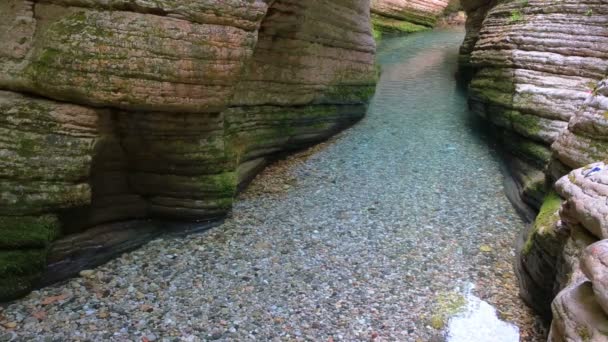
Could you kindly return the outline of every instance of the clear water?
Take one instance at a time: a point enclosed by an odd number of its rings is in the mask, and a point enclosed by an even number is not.
[[[365,118],[300,165],[289,171],[298,183],[280,196],[244,196],[235,207],[235,223],[273,246],[289,246],[289,252],[281,257],[272,276],[283,280],[270,283],[267,289],[253,298],[242,299],[254,306],[271,301],[270,315],[284,318],[292,332],[320,340],[354,340],[369,339],[375,332],[382,340],[425,341],[446,339],[451,342],[470,341],[497,341],[494,334],[483,337],[469,334],[479,326],[485,326],[482,332],[501,334],[503,342],[518,341],[517,329],[497,318],[495,310],[478,297],[492,297],[504,303],[523,305],[517,298],[516,281],[512,271],[513,241],[524,225],[504,194],[500,160],[484,133],[484,126],[468,111],[465,91],[458,86],[456,79],[458,49],[464,35],[463,31],[435,31],[408,36],[384,39],[379,46],[377,59],[383,70],[374,99]],[[442,298],[460,294],[466,303],[452,320],[445,316]],[[431,321],[438,314],[446,318],[444,329],[433,329]],[[311,316],[322,320],[321,328],[309,330]],[[255,216],[259,223],[242,227],[242,218]],[[270,171],[255,180],[261,185],[274,175]],[[470,292],[470,284],[475,284],[480,291]],[[250,238],[243,238],[241,243],[246,244]]]
[[[454,316],[450,318],[447,330],[447,342],[454,342],[490,341],[495,342],[516,342],[520,340],[519,329],[515,326],[499,319],[497,315],[496,309],[486,302],[475,296],[472,292],[473,286],[465,293],[466,304],[463,310]]]
[[[294,298],[274,296],[271,313],[281,316],[298,330],[313,312],[320,312],[325,326],[310,335],[317,339],[326,339],[330,330],[335,338],[349,340],[368,338],[373,330],[386,340],[427,341],[439,338],[459,342],[469,337],[476,341],[496,341],[494,334],[483,337],[461,334],[483,325],[485,330],[502,335],[505,342],[518,340],[517,329],[497,318],[495,310],[478,297],[491,297],[507,304],[499,309],[509,311],[508,305],[523,305],[517,298],[516,281],[511,268],[515,237],[524,225],[504,194],[500,160],[484,133],[484,126],[467,110],[466,95],[456,82],[458,48],[465,34],[461,31],[436,31],[408,36],[384,39],[379,46],[377,59],[383,71],[376,93],[366,118],[299,166],[290,171],[298,181],[296,186],[277,198],[246,197],[237,204],[235,212],[253,216],[263,205],[266,209],[258,217],[262,222],[249,228],[271,240],[273,246],[291,245],[295,254],[284,256],[284,262],[298,270],[289,274],[289,284],[273,284],[269,293],[283,293],[286,286],[295,286]],[[429,326],[434,316],[444,314],[441,299],[454,292],[464,297],[466,305],[454,320],[445,322],[447,330]],[[272,176],[271,172],[260,177],[256,182],[263,183]],[[470,292],[470,284],[476,284],[479,291]],[[301,280],[309,285],[297,285]]]

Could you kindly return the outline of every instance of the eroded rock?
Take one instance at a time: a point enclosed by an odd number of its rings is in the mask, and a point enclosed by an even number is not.
[[[553,282],[554,287],[560,291],[552,302],[553,320],[549,337],[549,341],[608,341],[608,295],[605,260],[608,254],[608,240],[604,239],[603,225],[606,218],[601,213],[607,206],[608,193],[604,192],[604,179],[608,173],[603,163],[596,163],[573,171],[559,180],[555,188],[565,200],[560,209],[560,219],[570,232],[567,240],[557,260],[557,274]]]
[[[508,153],[535,167],[522,172],[547,172],[552,183],[570,169],[579,167],[603,158],[603,143],[601,127],[604,108],[601,81],[605,76],[608,65],[608,30],[605,25],[608,20],[602,1],[566,1],[557,3],[549,1],[509,1],[498,3],[488,1],[464,1],[463,5],[469,13],[466,38],[461,51],[461,64],[475,70],[470,89],[470,103],[473,111],[486,118],[497,127]],[[557,162],[566,166],[564,171]]]
[[[438,17],[449,4],[449,0],[433,0],[429,1],[411,0],[372,0],[371,3],[373,22],[376,29],[383,32],[414,32],[426,29],[432,27],[436,24]]]
[[[602,240],[591,245],[584,250],[581,261],[581,269],[587,277],[592,283],[593,291],[597,300],[604,312],[608,313],[608,240]]]
[[[44,1],[10,0],[0,3],[0,140],[0,229],[13,238],[0,248],[3,260],[0,264],[0,301],[22,294],[39,280],[50,247],[55,279],[60,279],[61,272],[76,273],[78,265],[91,267],[118,252],[135,247],[164,229],[162,225],[147,229],[127,222],[145,222],[150,219],[204,221],[221,218],[230,209],[236,190],[277,154],[318,142],[361,119],[374,90],[376,75],[374,64],[375,44],[370,31],[370,8],[367,0],[343,0],[328,2],[284,0],[189,0],[185,1],[111,0],[54,0]],[[121,227],[129,227],[116,240],[110,235]],[[68,264],[62,264],[62,258],[70,258]],[[78,253],[85,249],[96,253]]]
[[[518,270],[522,296],[540,312],[548,316],[548,302],[559,292],[553,303],[553,325],[551,339],[555,341],[599,341],[605,339],[605,323],[600,304],[602,295],[594,294],[595,289],[580,270],[579,260],[583,249],[597,240],[606,238],[606,183],[603,163],[595,163],[606,158],[606,87],[606,73],[608,69],[608,14],[604,1],[515,1],[469,0],[462,3],[468,14],[466,38],[461,49],[461,64],[472,79],[470,85],[470,105],[473,111],[492,123],[504,147],[518,189],[516,203],[524,203],[541,212],[518,249]],[[560,198],[550,192],[553,187],[564,201],[561,205],[551,198]],[[545,214],[550,206],[550,215]]]

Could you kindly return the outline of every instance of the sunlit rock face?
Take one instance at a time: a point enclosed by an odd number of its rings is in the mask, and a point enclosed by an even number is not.
[[[470,85],[470,105],[473,111],[492,123],[505,149],[513,176],[518,185],[516,197],[540,213],[528,232],[524,232],[518,251],[518,270],[522,297],[546,317],[551,318],[550,304],[556,294],[566,286],[573,273],[571,260],[576,260],[586,245],[580,243],[581,236],[564,217],[562,199],[568,199],[564,208],[576,202],[583,217],[592,213],[585,211],[590,204],[584,204],[565,191],[564,174],[597,161],[605,160],[608,155],[608,130],[603,129],[608,123],[608,93],[606,81],[608,69],[608,12],[604,1],[506,1],[477,0],[462,2],[468,12],[467,37],[461,49],[461,65],[473,75]],[[577,305],[591,309],[585,302],[592,288],[588,283],[574,292],[558,296],[553,306],[553,315],[557,321],[554,331],[562,335],[554,341],[574,340],[566,330],[575,325],[571,319],[579,314],[587,318]],[[589,338],[596,336],[603,328],[594,323]],[[587,184],[589,191],[601,189],[601,184]],[[555,182],[562,178],[557,188],[559,195],[553,191]],[[596,234],[595,239],[606,238]],[[575,172],[569,178],[578,177]],[[572,301],[580,300],[575,306]]]
[[[124,244],[122,240],[108,243],[109,235],[102,227],[131,220],[168,219],[201,221],[220,218],[230,209],[235,191],[278,153],[302,147],[320,141],[360,119],[373,92],[376,75],[373,63],[375,47],[370,31],[369,2],[361,0],[316,1],[278,0],[158,0],[53,0],[45,1],[7,0],[0,3],[0,178],[0,231],[4,237],[0,243],[0,301],[25,293],[38,281],[50,252],[52,258],[57,249],[55,240],[72,239],[61,245],[61,255],[74,255],[69,246]],[[81,233],[87,244],[77,243]]]
[[[411,32],[434,26],[438,17],[448,5],[449,0],[372,0],[371,3],[374,19],[374,23],[378,29],[386,31],[400,31]]]

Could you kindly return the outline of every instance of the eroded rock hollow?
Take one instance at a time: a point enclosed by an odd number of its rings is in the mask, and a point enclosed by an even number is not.
[[[163,230],[163,225],[151,223],[167,220],[205,221],[220,218],[230,209],[235,192],[276,154],[320,141],[362,118],[375,86],[376,71],[373,64],[375,45],[370,31],[369,2],[362,0],[312,1],[280,0],[160,0],[51,0],[43,1],[7,0],[0,3],[0,227],[0,301],[16,297],[40,283],[48,259],[52,269],[46,281],[76,272],[83,262],[99,263],[112,254],[132,247]]]

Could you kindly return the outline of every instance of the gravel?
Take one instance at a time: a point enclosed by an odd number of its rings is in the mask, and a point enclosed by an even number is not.
[[[69,281],[36,291],[0,310],[1,340],[65,341],[189,341],[212,340],[235,341],[358,341],[444,341],[445,330],[433,320],[441,311],[441,299],[475,285],[474,294],[498,308],[499,317],[518,326],[523,341],[537,341],[543,337],[536,318],[517,296],[517,284],[512,268],[514,240],[524,224],[504,197],[500,161],[465,110],[465,97],[458,91],[452,78],[461,32],[436,32],[385,40],[379,51],[379,61],[385,70],[369,114],[361,123],[328,142],[292,156],[269,167],[239,196],[233,211],[224,224],[206,232],[182,238],[162,238]]]

